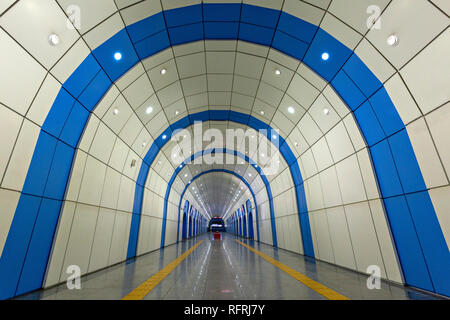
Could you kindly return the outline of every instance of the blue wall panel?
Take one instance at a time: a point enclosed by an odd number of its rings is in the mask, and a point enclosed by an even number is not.
[[[241,21],[246,23],[274,29],[278,22],[280,14],[279,11],[261,7],[245,4],[243,4],[242,7],[241,17]]]
[[[26,177],[23,189],[23,193],[39,196],[43,195],[48,176],[51,166],[55,150],[56,149],[57,139],[49,135],[41,131],[35,148],[41,152],[34,152],[31,162],[29,170]]]
[[[112,82],[117,80],[130,69],[136,65],[139,60],[126,30],[124,28],[115,35],[93,51],[93,54],[99,62],[103,69],[109,77]],[[122,59],[118,62],[113,56],[118,52],[122,53]]]
[[[272,46],[276,49],[299,60],[303,60],[303,58],[308,48],[308,44],[304,42],[290,36],[289,35],[279,31],[276,31]]]
[[[405,129],[395,134],[388,139],[390,147],[402,186],[405,193],[409,193],[423,191],[427,189],[411,144],[406,129]]]
[[[202,22],[202,4],[190,6],[174,9],[164,11],[165,20],[168,28],[172,27],[185,25],[194,23],[198,22]]]
[[[194,24],[186,25],[178,27],[173,27],[168,30],[169,34],[170,41],[172,45],[177,45],[189,42],[192,42],[202,40],[204,35],[203,27],[203,23],[196,23]]]
[[[28,195],[22,194],[19,201],[6,241],[0,260],[0,275],[1,279],[0,292],[0,299],[6,299],[15,296],[21,273],[27,253],[29,243],[37,216],[42,198]]]
[[[204,22],[204,38],[209,40],[238,39],[239,23],[235,22]]]
[[[318,29],[318,27],[306,21],[300,19],[285,12],[282,12],[280,18],[278,25],[278,30],[279,30],[307,44],[311,43]]]
[[[217,21],[221,22],[228,21],[240,21],[241,4],[237,4],[235,3],[231,4],[223,3],[204,3],[203,6],[203,19],[205,22],[210,21]]]
[[[67,183],[71,169],[71,164],[74,156],[75,150],[71,147],[60,141],[56,145],[54,156],[51,163],[51,167],[48,176],[47,183],[45,188],[44,197],[61,200],[63,199]]]
[[[405,269],[403,271],[407,283],[413,283],[416,287],[433,292],[433,286],[431,282],[420,244],[418,240],[414,225],[404,196],[397,196],[399,197],[389,198],[384,200],[386,208],[389,213],[389,219],[394,238],[397,248],[399,247],[398,254],[402,264],[410,267]]]
[[[52,244],[53,239],[57,224],[62,202],[58,200],[43,199],[41,203],[39,211],[28,250],[29,254],[27,254],[22,271],[18,288],[16,294],[20,295],[30,291],[36,290],[42,287],[43,277],[36,277],[36,275],[45,274],[46,268],[50,253],[48,249]]]
[[[342,67],[353,52],[326,32],[321,29],[319,29],[316,34],[306,55],[304,61],[308,66],[326,80],[330,82],[333,78]],[[322,61],[322,54],[326,52],[329,54],[329,61]]]
[[[78,100],[87,110],[91,112],[96,106],[100,101],[109,89],[112,84],[105,72],[100,71],[95,77],[89,85],[83,92],[78,99]]]
[[[61,134],[60,139],[72,147],[76,148],[89,118],[90,113],[83,107],[80,103],[76,102],[72,109],[70,114],[65,124]]]
[[[369,102],[367,101],[359,107],[354,113],[356,119],[369,147],[372,146],[386,138],[383,130],[377,119]]]
[[[374,163],[374,165],[381,191],[383,197],[387,198],[403,194],[403,190],[400,181],[390,149],[388,142],[385,140],[370,148],[370,152]]]
[[[55,137],[59,137],[61,133],[65,123],[71,112],[72,108],[75,103],[75,99],[65,90],[61,89],[57,96],[53,105],[49,112],[45,121],[41,129]]]
[[[92,54],[89,54],[84,60],[66,81],[63,85],[63,88],[67,90],[74,97],[78,97],[89,84],[91,81],[100,70],[100,66]],[[55,106],[55,101],[52,108],[52,110]]]
[[[165,32],[166,27],[163,13],[162,12],[152,16],[148,18],[137,22],[131,25],[127,26],[128,32],[133,43],[135,43],[145,39],[151,36],[159,33],[164,30]]]
[[[420,192],[406,195],[406,199],[408,204],[422,250],[435,290],[445,295],[450,296],[450,278],[448,275],[450,268],[450,253],[438,221],[434,219],[430,219],[430,215],[434,210],[431,200],[427,192]]]
[[[163,30],[165,31],[160,32],[134,44],[136,50],[140,59],[142,60],[159,52],[166,49],[170,46],[170,42],[169,37],[167,30]]]
[[[267,46],[271,45],[275,30],[270,28],[253,25],[245,23],[241,23],[239,33],[239,39],[245,41],[254,43]]]
[[[354,52],[350,58],[344,66],[343,69],[358,87],[362,91],[366,97],[370,97],[374,93],[383,86],[379,80],[361,60]]]
[[[351,79],[344,70],[341,70],[331,82],[336,91],[339,92],[340,96],[349,107],[353,112],[367,99],[355,83]]]
[[[391,135],[396,132],[404,128],[403,123],[388,95],[385,89],[383,87],[373,95],[369,100],[373,110],[375,113],[383,129],[387,136]]]

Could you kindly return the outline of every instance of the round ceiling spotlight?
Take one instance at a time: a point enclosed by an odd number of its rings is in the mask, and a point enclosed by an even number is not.
[[[260,114],[263,115],[266,113],[262,110],[261,112],[260,110]]]
[[[329,115],[330,111],[328,108],[324,108],[323,112],[324,114],[325,115]]]
[[[146,147],[146,142],[143,142],[142,145],[142,147]]]
[[[162,138],[164,140],[168,137],[165,135],[163,135]]]
[[[276,71],[275,69],[275,74],[277,75],[281,75],[281,70],[277,69]]]
[[[322,60],[326,61],[329,60],[330,56],[328,52],[326,52],[322,53],[322,57],[321,55]]]
[[[56,34],[50,34],[48,40],[51,46],[56,46],[60,43],[60,39],[58,35]]]
[[[179,115],[180,112],[177,110],[175,111],[175,115]]]
[[[396,47],[399,43],[399,39],[397,35],[395,34],[390,35],[387,39],[387,43],[389,46]]]
[[[151,106],[147,107],[146,112],[146,114],[151,114],[153,112],[153,108],[154,107]]]
[[[119,109],[115,108],[113,111],[114,116],[115,115],[119,114]]]
[[[120,61],[123,57],[121,52],[117,52],[115,53],[114,54],[114,58],[116,61]]]
[[[165,75],[167,73],[167,69],[163,68],[160,73],[162,74],[160,75]]]
[[[295,112],[295,108],[291,106],[289,106],[288,109],[287,109],[290,114],[294,114]]]

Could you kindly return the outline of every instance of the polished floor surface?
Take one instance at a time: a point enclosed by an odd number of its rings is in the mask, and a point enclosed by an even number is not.
[[[130,294],[143,283],[163,269],[194,245],[203,239],[201,244],[179,264],[143,298],[147,300],[169,299],[204,300],[217,300],[228,299],[232,300],[287,299],[313,299],[322,300],[326,298],[315,290],[298,281],[275,265],[239,243],[236,237],[225,233],[222,240],[215,240],[208,234],[168,247],[89,275],[81,278],[81,290],[69,290],[65,284],[32,293],[18,298],[19,299],[121,299]],[[295,271],[352,300],[371,299],[436,299],[436,297],[411,289],[388,283],[382,282],[381,289],[369,290],[366,284],[367,276],[292,253],[248,240],[239,239],[244,243]]]

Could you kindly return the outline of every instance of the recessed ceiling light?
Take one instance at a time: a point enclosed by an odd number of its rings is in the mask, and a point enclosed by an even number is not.
[[[281,75],[281,70],[277,69],[276,71],[275,69],[275,74],[277,75]]]
[[[59,44],[60,43],[60,39],[58,35],[54,34],[50,34],[49,39],[48,39],[51,46],[55,46]]]
[[[153,112],[153,108],[154,107],[151,106],[147,107],[146,112],[148,114],[152,113]]]
[[[114,54],[114,58],[116,61],[120,61],[122,58],[123,57],[121,52],[117,52]]]
[[[146,142],[143,142],[142,145],[142,147],[145,147],[146,146]]]
[[[113,111],[113,114],[116,115],[119,113],[119,109],[115,108]]]
[[[163,139],[165,140],[167,137],[166,135],[163,135],[162,138]]]
[[[398,45],[399,43],[399,39],[397,35],[394,34],[390,35],[387,39],[387,43],[389,46],[393,46],[394,47]]]
[[[265,113],[262,109],[260,112],[261,115],[264,115]]]
[[[272,137],[273,139],[277,139],[277,135],[274,134]]]
[[[329,60],[330,56],[329,53],[326,52],[322,53],[322,57],[321,55],[322,60],[326,61]]]
[[[177,109],[175,112],[175,115],[179,115],[179,111]]]
[[[329,115],[330,111],[328,108],[324,108],[324,110],[323,111],[325,115]]]
[[[294,114],[295,112],[295,108],[291,106],[289,106],[287,110],[288,110],[289,113]]]
[[[167,73],[167,69],[163,68],[161,71],[161,75],[165,75]]]

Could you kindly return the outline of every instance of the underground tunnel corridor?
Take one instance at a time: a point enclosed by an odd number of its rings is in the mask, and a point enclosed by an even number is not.
[[[106,0],[0,0],[0,300],[354,300],[447,300],[450,296],[450,148],[450,6],[447,0]]]

